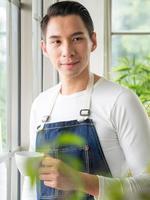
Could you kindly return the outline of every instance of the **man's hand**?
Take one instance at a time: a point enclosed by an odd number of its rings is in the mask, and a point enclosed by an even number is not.
[[[40,180],[43,180],[45,185],[50,187],[62,190],[68,191],[72,190],[76,190],[79,188],[77,188],[80,182],[80,173],[75,170],[67,165],[62,161],[48,156],[42,160],[41,166],[39,171],[40,175]]]
[[[66,164],[62,161],[51,157],[50,156],[46,156],[42,161],[41,166],[39,172],[40,175],[39,176],[40,180],[43,180],[46,186],[61,190],[67,191],[76,190],[80,191],[96,196],[98,195],[99,189],[98,177],[94,175],[92,175],[85,173],[79,172],[75,170]]]

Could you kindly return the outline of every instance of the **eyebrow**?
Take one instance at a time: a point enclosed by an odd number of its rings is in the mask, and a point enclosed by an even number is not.
[[[72,34],[71,33],[71,37],[78,36],[79,35],[83,35],[85,33],[81,32],[76,32]],[[57,39],[62,37],[58,35],[52,35],[48,37],[50,38],[48,39]]]

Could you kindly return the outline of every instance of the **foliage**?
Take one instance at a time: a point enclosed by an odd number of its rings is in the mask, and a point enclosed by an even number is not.
[[[123,184],[123,178],[121,179],[116,179],[116,181],[111,181],[113,182],[109,185],[108,186],[106,190],[107,191],[104,198],[106,200],[127,200],[124,193],[122,188]],[[69,133],[64,133],[59,136],[55,141],[55,145],[56,144],[60,146],[68,145],[72,145],[80,148],[81,147],[85,145],[85,143],[84,139],[78,136],[68,132]],[[35,160],[31,158],[27,164],[27,171],[30,177],[31,184],[31,188],[35,184],[39,182],[39,180],[38,175],[39,177],[38,170],[39,166],[35,166]],[[84,194],[78,191],[72,193],[70,193],[67,199],[68,200],[83,200],[84,198]],[[50,144],[46,144],[41,148],[37,150],[43,153],[43,152],[47,155],[51,151],[53,144],[52,143]],[[147,192],[143,192],[139,194],[136,195],[141,198],[139,199],[141,200],[146,200],[150,199],[150,196],[149,191]],[[79,170],[81,170],[80,165],[81,167],[81,164],[79,160],[72,158],[74,157],[69,157],[70,161],[73,162],[73,166],[76,161],[79,164],[76,169]],[[76,181],[80,187],[83,187],[83,184],[79,178],[80,177],[73,177]],[[147,167],[146,172],[149,173],[150,171],[150,167]]]
[[[61,135],[56,138],[53,142],[45,144],[38,149],[37,151],[45,154],[45,156],[51,155],[51,153],[53,150],[53,146],[58,147],[66,146],[70,145],[78,148],[85,146],[85,140],[81,137],[70,132],[63,132]],[[28,160],[26,167],[27,174],[29,175],[30,179],[31,187],[32,187],[37,183],[39,182],[39,177],[38,168],[41,167],[34,164],[36,163],[38,163],[34,160],[38,158],[36,158]],[[62,160],[67,160],[67,164],[68,163],[75,169],[79,171],[82,171],[82,166],[83,168],[82,161],[72,156],[61,154],[61,156],[60,156]],[[68,200],[76,200],[83,199],[84,195],[83,193],[78,191],[76,191],[69,193],[69,195]],[[73,176],[73,178],[80,187],[81,188],[83,187],[82,180],[81,182],[80,177]],[[63,168],[62,170],[64,170]]]
[[[117,181],[115,181],[110,185],[108,186],[106,191],[107,191],[105,196],[107,197],[104,199],[109,200],[124,200],[124,195],[122,191],[122,186],[121,182]]]
[[[137,61],[135,57],[134,57],[131,59],[130,59],[126,57],[122,57],[121,59],[120,57],[120,65],[113,68],[113,71],[115,76],[114,81],[115,81],[124,86],[129,88],[135,92],[139,97],[144,105],[149,105],[150,103],[150,57],[144,57],[146,58],[142,60],[144,61]],[[147,106],[147,109],[149,115],[150,113],[149,106]]]

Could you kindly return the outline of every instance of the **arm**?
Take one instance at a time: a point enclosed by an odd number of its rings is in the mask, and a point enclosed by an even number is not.
[[[131,91],[127,90],[128,91],[124,92],[119,96],[114,105],[111,114],[111,120],[116,132],[120,145],[123,150],[124,155],[129,167],[132,172],[132,175],[137,175],[141,173],[149,163],[150,159],[149,153],[150,151],[150,121],[148,117],[143,108],[143,106],[135,94],[134,95]]]
[[[150,127],[148,118],[145,113],[140,103],[135,95],[128,91],[120,95],[115,103],[111,112],[111,121],[115,129],[118,136],[119,142],[122,148],[128,164],[133,176],[132,177],[116,178],[108,178],[103,176],[99,176],[99,184],[98,181],[98,176],[72,171],[72,169],[67,167],[66,174],[63,174],[55,165],[52,165],[52,160],[50,160],[51,165],[52,169],[47,169],[47,171],[41,171],[40,179],[44,180],[46,185],[52,187],[60,189],[68,190],[77,189],[85,192],[92,195],[97,196],[98,194],[98,199],[105,197],[109,188],[114,185],[118,185],[117,189],[120,194],[124,194],[127,198],[137,194],[139,192],[147,190],[149,186],[150,182],[150,178],[148,174],[144,172],[150,160],[149,154],[150,150]],[[71,175],[67,176],[69,171],[81,180],[84,186],[85,187],[79,187],[68,177],[72,177]],[[59,165],[62,166],[62,163]],[[59,176],[59,182],[58,178]]]
[[[127,90],[121,94],[116,101],[111,112],[111,120],[116,132],[119,142],[124,154],[126,161],[131,172],[132,173],[131,177],[115,178],[112,179],[104,177],[100,177],[99,182],[100,180],[100,185],[104,185],[101,188],[101,195],[104,196],[108,187],[115,182],[121,183],[122,187],[122,191],[127,198],[128,199],[138,199],[132,196],[142,192],[146,191],[150,184],[150,175],[146,171],[147,166],[150,164],[150,154],[149,156],[150,148],[150,122],[147,115],[144,110],[142,105],[136,95],[131,92],[131,91]]]

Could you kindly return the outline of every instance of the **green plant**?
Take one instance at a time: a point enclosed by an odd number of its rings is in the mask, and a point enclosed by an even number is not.
[[[62,147],[70,145],[77,148],[81,148],[86,145],[86,144],[85,140],[81,137],[70,132],[61,132],[63,133],[50,143],[45,143],[44,145],[37,149],[37,151],[45,154],[45,156],[51,155],[54,149],[52,148],[57,147]],[[32,187],[37,183],[39,183],[39,166],[37,166],[35,160],[36,158],[28,160],[28,161],[26,165],[26,170],[28,175],[29,175],[31,187]],[[83,167],[83,165],[82,161],[75,157],[70,155],[67,155],[64,153],[57,152],[57,156],[61,158],[62,160],[67,161],[67,163],[75,169],[79,171],[82,171]],[[79,191],[73,191],[70,193],[68,193],[67,199],[70,200],[79,200],[84,199],[85,194]],[[80,188],[83,188],[84,186],[81,179],[73,174],[72,173],[72,178]],[[66,173],[66,169],[61,166],[62,171]]]
[[[122,188],[123,184],[123,177],[122,179],[114,181],[106,188],[106,193],[104,199],[105,200],[128,200],[128,198],[126,198]],[[86,144],[84,140],[84,139],[79,136],[75,135],[72,133],[66,132],[68,133],[64,133],[61,135],[54,141],[56,145],[72,145],[80,148],[81,147]],[[33,159],[27,163],[27,171],[29,175],[30,179],[31,187],[33,187],[39,180],[38,166],[35,165],[35,160]],[[67,200],[83,200],[85,196],[84,195],[82,192],[76,192],[78,191],[71,193]],[[51,148],[53,145],[53,143],[48,144],[48,143],[38,149],[38,151],[43,153],[48,154],[48,152],[51,152]],[[82,167],[82,165],[80,161],[79,160],[72,157],[68,157],[68,158],[73,165],[74,165],[77,170],[80,170]],[[148,200],[150,199],[150,195],[149,191],[144,192],[144,191],[138,194],[137,194],[140,198],[140,200]],[[75,179],[78,183],[80,187],[85,187],[80,179],[81,178],[74,176]],[[146,169],[145,169],[147,173],[150,173],[150,165],[148,165]]]
[[[119,66],[113,67],[114,78],[112,79],[116,82],[124,86],[129,88],[135,92],[139,97],[142,103],[143,103],[146,108],[148,114],[150,117],[150,57],[146,57],[141,61],[137,59],[134,57],[130,59],[126,57],[123,57],[119,59]]]

